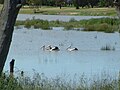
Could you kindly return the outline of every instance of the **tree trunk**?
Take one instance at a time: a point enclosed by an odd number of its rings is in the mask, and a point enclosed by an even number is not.
[[[76,9],[79,9],[79,1],[77,0],[75,1],[76,5]]]
[[[26,1],[20,0],[4,0],[4,4],[3,8],[1,12],[0,19],[0,75],[4,67],[8,52],[9,52],[9,49],[12,38],[13,31],[14,29],[14,25],[19,11],[21,7],[24,3]]]

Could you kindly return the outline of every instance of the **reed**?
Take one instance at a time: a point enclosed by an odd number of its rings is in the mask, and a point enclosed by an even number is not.
[[[69,22],[65,22],[57,20],[55,21],[50,21],[38,19],[34,19],[34,18],[31,20],[27,19],[26,21],[17,21],[16,23],[17,27],[19,25],[23,25],[27,28],[31,28],[29,27],[34,26],[34,28],[40,28],[44,30],[50,30],[52,26],[53,27],[64,27],[65,30],[71,30],[75,28],[84,28],[84,31],[96,31],[108,33],[113,33],[117,31],[119,31],[120,20],[115,18],[102,18],[98,19],[82,20],[78,21],[73,18],[71,18]]]
[[[76,78],[69,80],[65,80],[68,78],[65,76],[66,77],[62,76],[57,76],[54,78],[50,78],[46,77],[42,72],[42,74],[36,73],[35,72],[32,78],[24,75],[19,75],[16,77],[12,77],[7,74],[2,75],[0,78],[0,90],[119,90],[120,88],[120,76],[116,77],[111,77],[111,76],[107,74],[103,74],[102,77],[94,77],[90,79],[86,78],[85,75],[80,76],[77,80]]]

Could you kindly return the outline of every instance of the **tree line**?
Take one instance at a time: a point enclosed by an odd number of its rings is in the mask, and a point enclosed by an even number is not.
[[[53,6],[58,7],[59,5],[60,9],[62,7],[69,6],[67,7],[72,7],[73,6],[77,8],[75,9],[79,9],[79,7],[83,7],[82,8],[86,7],[90,8],[89,7],[93,8],[94,7],[113,7],[114,6],[113,2],[115,1],[113,0],[26,0],[26,4],[30,6],[41,6],[39,7],[44,6]],[[1,5],[4,1],[5,0],[0,0]]]

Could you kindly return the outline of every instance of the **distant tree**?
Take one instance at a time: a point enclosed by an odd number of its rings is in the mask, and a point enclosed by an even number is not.
[[[89,6],[89,4],[88,0],[79,0],[79,6],[83,8],[83,7],[88,6]]]
[[[47,2],[48,6],[55,6],[56,4],[56,0],[50,0]]]
[[[65,3],[65,0],[56,0],[56,5],[60,7],[60,10]]]
[[[27,4],[30,5],[37,6],[41,6],[42,4],[42,0],[26,0]]]
[[[75,0],[73,2],[75,7],[77,8],[75,9],[79,9],[79,1],[81,0]]]
[[[0,4],[3,4],[4,2],[4,0],[0,0]]]
[[[108,7],[108,3],[107,0],[99,0],[99,6],[102,7]]]
[[[48,2],[47,4],[48,0],[42,0],[42,5],[46,5],[47,7],[48,4]]]
[[[66,2],[68,6],[72,6],[73,2],[72,0],[66,0]]]
[[[33,4],[36,6],[41,6],[42,4],[42,0],[33,0]]]
[[[113,7],[114,5],[113,1],[114,3],[114,0],[107,0],[108,4],[108,6]]]
[[[93,7],[98,5],[99,0],[88,0],[89,5],[93,8]]]
[[[34,2],[34,0],[26,0],[26,2],[28,5],[32,5]]]

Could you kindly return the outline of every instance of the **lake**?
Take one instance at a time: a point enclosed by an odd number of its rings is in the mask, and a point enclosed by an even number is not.
[[[119,33],[113,33],[93,32],[77,31],[73,30],[65,31],[61,29],[64,29],[60,27],[58,28],[53,28],[53,30],[49,30],[31,29],[22,28],[22,29],[15,29],[14,34],[13,32],[13,37],[10,49],[4,71],[9,70],[9,63],[13,57],[16,61],[15,62],[15,71],[23,70],[28,75],[32,75],[34,71],[39,73],[43,73],[48,77],[54,77],[58,75],[68,75],[73,77],[75,75],[79,75],[77,76],[84,74],[88,77],[89,77],[100,74],[105,72],[108,74],[113,74],[117,75],[120,69],[120,37]],[[61,51],[56,52],[52,51],[44,51],[40,48],[44,45],[54,45],[59,47]],[[106,45],[110,45],[110,46],[115,48],[115,51],[102,51],[101,48]],[[73,46],[71,47],[76,47],[80,50],[76,51],[72,51],[72,52],[66,50],[66,48],[71,45]]]
[[[32,14],[19,14],[17,18],[17,20],[22,20],[31,19],[35,18],[33,19],[39,19],[51,21],[59,20],[60,21],[68,21],[72,18],[74,18],[76,20],[81,20],[86,19],[87,20],[93,18],[98,18],[109,17],[107,16],[75,16],[61,15],[46,15]]]
[[[9,69],[9,63],[13,57],[16,61],[15,62],[15,72],[21,71],[25,71],[26,76],[27,75],[33,75],[34,71],[39,73],[43,73],[48,77],[54,77],[58,75],[61,76],[65,75],[70,77],[74,77],[74,75],[76,75],[80,76],[84,74],[88,77],[92,77],[95,75],[100,75],[105,72],[106,73],[112,75],[118,75],[120,68],[120,37],[119,33],[115,32],[115,33],[92,32],[79,31],[73,30],[66,31],[61,27],[54,27],[53,30],[46,30],[36,29],[30,28],[32,29],[20,28],[15,28],[10,49],[4,69],[4,71],[10,70]],[[94,18],[108,17],[106,16],[72,16],[52,15],[40,15],[32,14],[34,15],[24,14],[19,14],[17,20],[26,20],[27,18],[32,19],[33,17],[37,19],[42,19],[52,21],[50,20],[55,20],[68,21],[72,18],[78,20]],[[44,51],[40,48],[44,45],[52,45],[60,47],[60,51],[56,52]],[[115,48],[115,51],[102,51],[101,48],[106,46],[107,45],[108,45]],[[70,52],[65,49],[72,44],[72,47],[76,47],[80,50]]]

